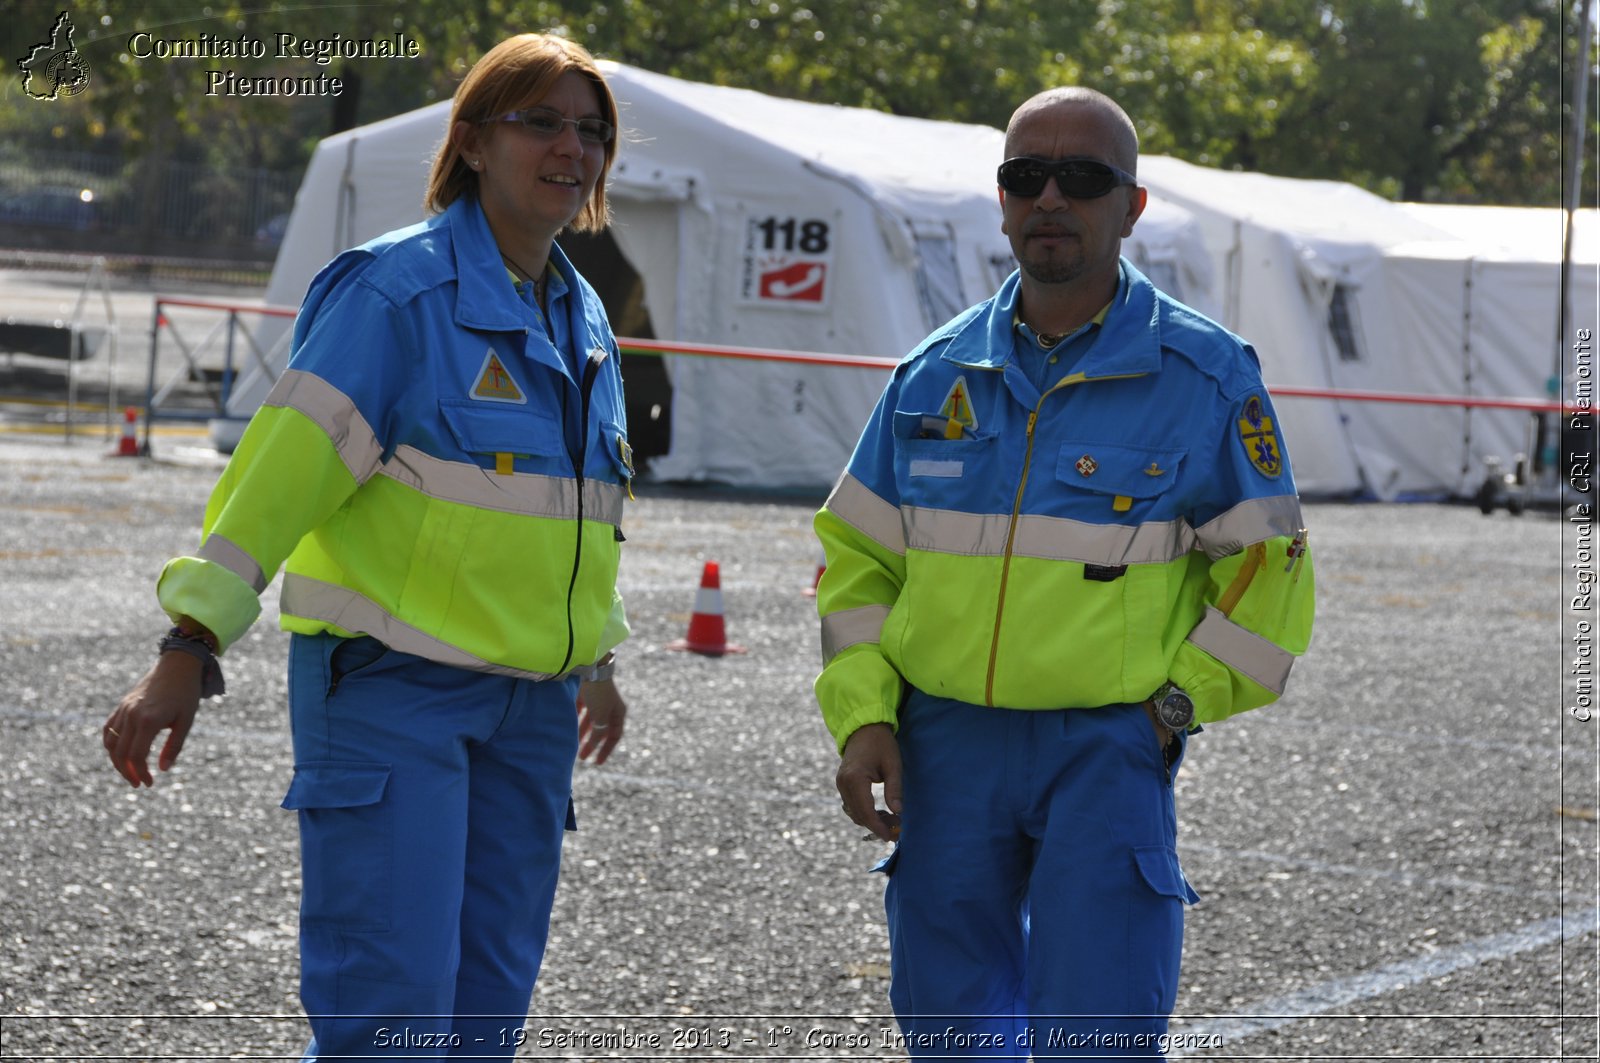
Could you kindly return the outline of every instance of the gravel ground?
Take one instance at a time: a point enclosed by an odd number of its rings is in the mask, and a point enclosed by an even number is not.
[[[1597,966],[1597,728],[1568,717],[1562,679],[1575,659],[1562,575],[1576,556],[1574,527],[1550,513],[1485,518],[1469,507],[1320,504],[1310,506],[1320,590],[1317,638],[1279,705],[1205,730],[1177,781],[1184,867],[1205,901],[1189,913],[1183,983],[1173,1028],[1196,1059],[1596,1059],[1600,982]],[[297,852],[293,817],[277,808],[290,773],[283,635],[269,589],[263,619],[228,656],[229,696],[206,706],[179,764],[151,790],[130,791],[98,748],[99,723],[148,662],[163,621],[150,588],[164,558],[191,548],[218,460],[179,432],[156,435],[156,459],[107,459],[97,423],[68,443],[51,434],[59,411],[16,399],[64,395],[59,365],[23,356],[0,364],[0,844],[0,1058],[16,1060],[294,1058],[306,1038],[296,994]],[[522,1058],[894,1058],[880,879],[867,871],[884,850],[841,816],[831,782],[835,756],[809,694],[818,659],[811,585],[819,555],[808,526],[817,501],[644,488],[628,510],[623,580],[635,626],[619,680],[633,708],[627,738],[607,766],[575,772],[580,831],[569,836],[547,959],[530,1015]],[[91,364],[79,375],[83,402],[104,404],[110,382],[138,401],[147,375],[151,291],[113,292],[122,341],[117,365]],[[684,633],[704,560],[719,561],[730,637],[750,652],[714,660],[665,650]],[[0,310],[35,317],[70,312],[76,280],[0,273]],[[202,297],[249,300],[260,293],[215,289]]]
[[[1317,640],[1279,705],[1208,729],[1195,743],[1178,784],[1184,864],[1205,901],[1191,912],[1176,1030],[1224,1040],[1191,1058],[1592,1059],[1595,1053],[1596,737],[1562,712],[1562,522],[1551,514],[1484,518],[1467,507],[1320,504],[1309,509],[1322,587]],[[276,629],[274,605],[228,659],[230,694],[205,708],[179,764],[151,790],[131,792],[106,765],[96,737],[105,713],[147,663],[162,620],[149,587],[163,559],[190,546],[217,463],[173,445],[155,460],[105,458],[103,446],[0,438],[0,616],[0,822],[7,858],[0,866],[0,1046],[6,1059],[292,1058],[305,1039],[296,997],[297,854],[293,818],[277,809],[292,766],[284,711],[286,636]],[[882,1044],[888,969],[879,880],[866,871],[883,850],[842,818],[830,786],[834,755],[809,695],[818,656],[810,585],[818,557],[808,526],[815,499],[766,499],[645,488],[628,512],[624,584],[636,626],[620,680],[633,708],[627,739],[607,766],[576,771],[580,831],[569,838],[548,959],[533,1001],[524,1058],[900,1058]],[[713,660],[663,649],[684,631],[704,560],[720,562],[730,637],[750,652]]]

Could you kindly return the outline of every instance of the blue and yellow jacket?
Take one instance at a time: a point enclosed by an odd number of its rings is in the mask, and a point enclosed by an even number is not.
[[[259,594],[284,564],[281,624],[292,632],[372,635],[395,649],[463,668],[541,679],[591,664],[627,633],[616,587],[623,503],[632,475],[617,347],[598,298],[557,247],[551,251],[550,320],[501,267],[494,239],[475,199],[462,199],[429,221],[393,232],[337,257],[314,280],[296,321],[290,365],[249,425],[207,505],[198,554],[168,562],[157,589],[169,615],[188,614],[208,626],[226,647],[259,615]]]
[[[1198,723],[1211,722],[1275,700],[1311,636],[1314,582],[1299,503],[1278,422],[1252,350],[1227,331],[1161,293],[1124,259],[1121,282],[1094,339],[1073,370],[1042,393],[1012,352],[1020,278],[1014,272],[995,297],[968,310],[929,337],[897,367],[839,483],[814,521],[827,558],[818,593],[825,665],[814,687],[826,721],[841,750],[852,731],[870,723],[894,723],[905,683],[935,696],[1012,709],[1087,707],[1143,701],[1169,679],[1194,697]]]

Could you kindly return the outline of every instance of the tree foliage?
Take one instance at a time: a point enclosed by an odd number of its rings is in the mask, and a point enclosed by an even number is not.
[[[302,165],[318,138],[338,127],[370,121],[447,97],[475,57],[507,34],[537,28],[571,36],[599,55],[662,73],[809,100],[875,108],[901,114],[1004,126],[1014,106],[1039,89],[1070,82],[1100,88],[1122,101],[1140,129],[1144,149],[1208,165],[1352,181],[1390,197],[1418,200],[1552,205],[1560,202],[1562,141],[1577,47],[1574,8],[1564,0],[784,0],[410,0],[372,5],[308,6],[301,0],[221,0],[200,9],[190,0],[83,0],[70,9],[93,72],[93,88],[72,99],[42,103],[26,98],[12,77],[0,97],[0,129],[14,145],[112,151],[131,157],[288,169]],[[400,31],[419,41],[418,60],[338,60],[324,69],[307,60],[139,59],[129,53],[130,37],[143,29],[163,38],[258,36],[384,38]],[[251,76],[329,73],[347,80],[340,98],[207,96],[203,72],[224,67]],[[12,58],[48,29],[56,7],[30,4],[0,20]],[[1595,173],[1585,174],[1586,202],[1594,202]],[[1599,113],[1590,108],[1590,147]]]

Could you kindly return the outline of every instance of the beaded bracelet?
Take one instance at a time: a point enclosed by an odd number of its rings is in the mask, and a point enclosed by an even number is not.
[[[163,654],[170,651],[182,652],[201,661],[203,666],[201,697],[208,698],[225,694],[225,684],[220,665],[215,655],[216,641],[201,634],[184,632],[180,627],[174,625],[158,643],[158,651]]]

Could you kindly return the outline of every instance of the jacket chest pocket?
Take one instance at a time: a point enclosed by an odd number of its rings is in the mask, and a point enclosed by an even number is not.
[[[944,438],[948,418],[936,415],[896,411],[893,420],[895,478],[901,503],[932,508],[957,508],[967,510],[988,504],[996,480],[999,443],[993,434],[977,433],[962,429],[959,438]]]
[[[532,407],[487,403],[470,400],[442,400],[439,411],[460,451],[491,467],[501,460],[496,456],[550,458],[560,456],[564,451],[561,426],[554,417]]]
[[[1172,491],[1187,454],[1187,448],[1149,447],[1071,438],[1061,444],[1057,457],[1055,472],[1057,482],[1068,487],[1069,516],[1123,523],[1144,520],[1167,520],[1177,516],[1177,493]]]

